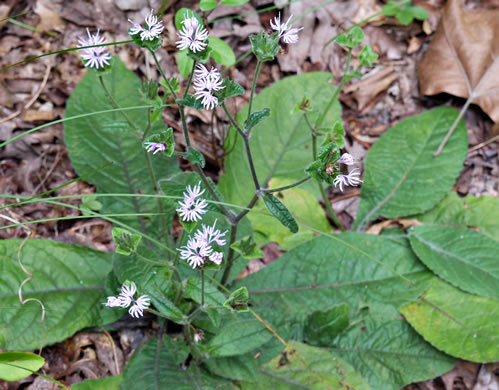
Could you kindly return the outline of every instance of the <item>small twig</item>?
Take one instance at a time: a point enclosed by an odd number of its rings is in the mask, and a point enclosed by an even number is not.
[[[468,150],[468,153],[478,150],[487,145],[496,141],[499,141],[499,134],[481,143],[476,145]]]

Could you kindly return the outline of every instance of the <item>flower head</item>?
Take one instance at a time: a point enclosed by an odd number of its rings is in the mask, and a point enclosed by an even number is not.
[[[150,13],[145,19],[145,27],[129,19],[127,20],[134,25],[129,30],[130,35],[135,35],[140,34],[140,38],[142,41],[147,40],[153,40],[161,35],[164,28],[163,24],[159,21],[156,15],[154,15],[154,11],[155,10],[151,9]]]
[[[92,48],[83,49],[81,50],[85,53],[80,56],[86,61],[84,66],[97,69],[102,68],[106,65],[108,66],[110,65],[111,55],[105,51],[105,47],[96,47]],[[95,34],[91,35],[89,30],[87,27],[88,41],[84,38],[79,38],[78,43],[79,43],[78,47],[92,46],[106,44],[107,42],[105,38],[99,35],[99,29]]]
[[[355,186],[361,183],[363,181],[359,179],[360,172],[359,168],[355,168],[347,175],[340,174],[334,179],[333,184],[335,186],[339,186],[341,192],[342,190],[343,192],[343,186],[346,185]]]
[[[212,246],[215,243],[220,246],[225,245],[226,241],[221,238],[228,232],[222,232],[215,228],[216,224],[216,220],[213,226],[209,226],[203,225],[203,230],[198,230],[188,241],[186,245],[178,249],[180,252],[181,259],[186,260],[193,269],[203,265],[208,260],[218,265],[221,264],[223,257],[223,252],[215,251]]]
[[[337,162],[340,163],[347,165],[352,165],[354,164],[354,160],[353,156],[348,153],[344,153]]]
[[[130,286],[123,284],[119,295],[116,297],[113,296],[107,297],[107,301],[104,305],[111,307],[118,307],[127,308],[132,305],[129,310],[129,314],[133,317],[138,318],[143,316],[143,311],[150,306],[150,299],[148,295],[143,295],[136,299],[134,297],[137,290],[135,283],[131,282]]]
[[[205,208],[209,205],[208,204],[205,199],[196,199],[205,192],[205,190],[201,191],[200,182],[192,188],[189,184],[186,188],[186,192],[183,193],[184,197],[184,201],[179,201],[180,208],[176,209],[183,221],[193,222],[197,222],[198,220],[202,219],[202,215],[209,211]]]
[[[166,147],[166,145],[162,143],[149,142],[145,142],[144,145],[147,145],[147,149],[146,147],[147,152],[151,152],[154,151],[153,155],[159,152],[165,153]]]
[[[212,109],[218,105],[218,98],[212,94],[214,91],[218,91],[224,88],[220,73],[217,69],[212,67],[209,71],[203,64],[198,64],[195,71],[194,88],[195,92],[194,96],[199,99],[201,99],[201,103],[205,109]]]
[[[279,15],[273,19],[275,21],[270,20],[270,24],[273,30],[278,31],[278,35],[285,43],[289,44],[298,42],[299,38],[297,33],[305,27],[295,28],[290,28],[289,25],[291,19],[292,19],[293,15],[291,15],[285,23],[281,23],[281,16],[279,12]]]
[[[207,44],[205,41],[207,40],[209,35],[207,30],[203,27],[195,17],[189,17],[182,21],[183,26],[181,30],[176,34],[179,36],[180,40],[176,42],[176,46],[181,50],[188,49],[195,53],[202,51],[206,48]]]

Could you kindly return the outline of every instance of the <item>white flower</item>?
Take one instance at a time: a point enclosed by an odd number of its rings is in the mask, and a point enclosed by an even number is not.
[[[193,237],[189,239],[186,246],[179,248],[181,258],[188,261],[189,265],[193,268],[199,267],[209,260],[218,265],[221,264],[223,257],[223,252],[214,251],[211,244],[215,243],[220,246],[225,245],[226,240],[222,239],[228,231],[222,232],[216,228],[216,220],[212,227],[204,225],[202,230],[197,230]]]
[[[86,61],[84,66],[97,69],[102,68],[106,65],[110,65],[111,55],[105,51],[105,47],[97,47],[93,48],[81,49],[85,52],[80,56]],[[87,27],[88,40],[83,38],[79,38],[78,43],[79,43],[78,47],[92,46],[106,44],[107,42],[105,38],[100,36],[98,31],[94,35],[90,34],[89,30]]]
[[[358,168],[354,168],[348,175],[344,175],[340,174],[334,179],[333,184],[335,186],[339,186],[341,192],[342,190],[343,192],[343,186],[346,185],[355,186],[361,183],[362,181],[358,176],[360,175],[360,171]]]
[[[202,51],[206,48],[207,44],[205,41],[207,40],[209,35],[207,30],[203,27],[195,17],[191,17],[183,20],[182,22],[183,26],[181,30],[176,34],[179,36],[180,40],[176,42],[176,46],[181,50],[188,49],[195,53]]]
[[[337,162],[340,163],[347,165],[352,165],[354,164],[354,160],[353,156],[347,153],[344,153]]]
[[[154,155],[158,152],[162,152],[165,153],[166,145],[162,143],[146,142],[145,141],[144,145],[147,145],[146,151],[149,152],[154,151],[153,155]]]
[[[209,70],[201,64],[198,64],[197,68],[195,71],[195,77],[193,85],[195,92],[194,96],[199,99],[201,99],[201,103],[205,109],[214,109],[218,104],[218,98],[213,95],[213,91],[218,91],[224,88],[220,73],[216,68],[212,68]]]
[[[196,222],[201,219],[203,214],[204,214],[208,211],[206,208],[208,204],[205,199],[196,199],[205,192],[205,190],[201,191],[200,188],[200,182],[192,188],[191,188],[189,184],[186,188],[187,192],[183,193],[184,197],[184,201],[179,201],[180,208],[176,209],[183,221],[191,221]]]
[[[303,27],[299,28],[290,28],[288,25],[293,16],[292,14],[285,23],[281,23],[280,12],[278,16],[274,18],[274,22],[270,19],[270,24],[273,30],[278,31],[279,36],[285,43],[289,44],[298,42],[299,38],[297,33],[304,28]]]
[[[130,35],[135,35],[140,33],[140,38],[142,41],[147,40],[153,40],[161,35],[164,28],[163,24],[159,21],[156,15],[154,15],[154,11],[155,10],[151,9],[150,13],[145,19],[145,27],[129,19],[127,20],[134,25],[129,31]]]
[[[223,232],[223,233],[219,230],[215,228],[217,220],[212,226],[202,225],[202,231],[198,230],[195,234],[195,238],[196,238],[205,242],[209,245],[215,241],[219,246],[224,246],[227,241],[222,239],[228,231]]]
[[[143,311],[148,308],[149,308],[150,304],[150,300],[149,296],[145,295],[142,295],[137,299],[129,310],[129,314],[133,317],[138,318],[142,316],[143,316]]]
[[[192,268],[200,267],[204,263],[206,258],[210,256],[213,250],[209,244],[202,240],[199,240],[195,238],[190,238],[187,243],[187,245],[182,247],[179,250],[181,259],[186,260]]]
[[[129,286],[125,284],[122,285],[121,291],[118,297],[111,296],[107,297],[107,301],[104,305],[111,307],[117,307],[128,308],[132,304],[129,310],[129,314],[133,317],[138,318],[143,316],[143,311],[150,306],[150,299],[148,295],[143,295],[136,299],[135,300],[134,296],[137,290],[135,283],[132,282]]]

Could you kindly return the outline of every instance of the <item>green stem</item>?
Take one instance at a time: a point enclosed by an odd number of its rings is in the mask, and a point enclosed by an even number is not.
[[[252,86],[251,92],[248,109],[248,113],[247,118],[249,118],[251,114],[252,110],[252,106],[254,94],[256,87],[257,80],[261,69],[262,61],[258,60],[255,72],[255,74]]]
[[[204,269],[201,269],[201,285],[202,289],[201,294],[201,304],[203,307],[205,300],[205,284]]]
[[[327,115],[327,114],[332,107],[334,103],[337,99],[339,95],[339,94],[347,80],[347,75],[349,71],[350,64],[352,56],[352,49],[349,49],[347,60],[344,73],[339,85],[338,86],[335,91],[326,108],[321,116],[317,122],[316,121],[315,129],[319,129],[324,121]]]
[[[264,189],[265,192],[269,192],[270,193],[283,191],[300,185],[306,182],[312,178],[311,176],[308,176],[292,184],[285,186],[272,189]]]
[[[162,266],[166,266],[169,264],[166,262],[160,262],[149,259],[142,255],[138,252],[135,252],[138,258],[147,263],[154,265]]]
[[[324,201],[326,208],[330,215],[330,216],[337,227],[343,232],[345,231],[345,228],[336,215],[330,203],[325,190],[321,182],[318,182],[319,189],[321,193],[321,195]]]
[[[359,27],[373,19],[383,14],[383,13],[384,12],[380,11],[378,12],[373,14],[369,16],[357,23],[342,31],[331,38],[324,46],[324,48],[328,46],[330,44],[341,34],[346,34],[350,31],[355,27],[357,26]]]
[[[234,256],[235,252],[232,248],[232,245],[235,241],[236,240],[238,224],[236,222],[235,224],[231,224],[231,228],[229,242],[229,249],[228,256],[227,265],[224,271],[224,273],[221,280],[221,284],[224,285],[226,284],[230,275],[231,270],[234,263]]]
[[[200,352],[193,341],[190,329],[190,325],[186,323],[183,327],[183,331],[186,342],[188,345],[190,349],[192,356],[195,361],[199,361],[203,358]]]
[[[208,191],[218,203],[218,205],[229,220],[235,216],[235,214],[230,210],[222,204],[222,200],[218,195],[214,188],[212,187],[212,183],[208,178],[198,163],[194,163],[194,167],[203,184],[208,190]]]
[[[197,63],[194,59],[192,68],[188,81],[183,97],[185,99],[187,95],[193,79],[193,74],[194,76],[195,68]]]

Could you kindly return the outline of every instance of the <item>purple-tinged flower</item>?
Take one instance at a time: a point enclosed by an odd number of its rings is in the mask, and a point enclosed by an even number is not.
[[[207,226],[203,224],[202,227],[202,231],[198,230],[195,234],[196,239],[204,241],[210,245],[215,241],[218,246],[223,246],[226,244],[226,240],[222,239],[228,231],[222,232],[216,228],[216,219],[213,226]]]
[[[191,222],[196,222],[201,219],[203,214],[207,212],[206,208],[208,204],[205,199],[196,199],[205,192],[205,190],[201,191],[200,182],[192,188],[191,188],[189,184],[186,188],[187,192],[183,193],[184,197],[184,201],[179,201],[180,208],[176,209],[183,221]]]
[[[204,241],[194,238],[190,238],[187,243],[187,245],[182,247],[179,250],[181,259],[186,260],[192,268],[198,267],[204,264],[205,260],[211,255],[213,250],[209,244]]]
[[[150,152],[154,151],[153,155],[159,152],[165,153],[166,147],[166,145],[162,143],[149,142],[145,142],[144,145],[147,145],[146,151],[149,152]]]
[[[340,163],[347,165],[352,165],[354,164],[354,160],[353,156],[348,153],[344,153],[337,162]]]
[[[97,47],[93,48],[81,49],[85,52],[80,57],[85,60],[85,66],[88,67],[97,69],[102,68],[106,65],[110,66],[111,55],[105,51],[105,47]],[[95,34],[91,34],[87,27],[88,40],[83,38],[79,38],[78,43],[79,43],[78,47],[92,46],[106,44],[107,42],[105,38],[100,36],[99,29]]]
[[[281,23],[280,12],[278,16],[274,18],[274,21],[270,20],[270,24],[273,30],[278,31],[278,35],[285,43],[289,44],[298,42],[299,38],[297,33],[305,27],[297,28],[290,28],[289,23],[293,16],[292,14],[285,23]]]
[[[143,316],[143,311],[150,306],[150,299],[148,295],[143,295],[136,299],[134,297],[137,290],[135,283],[132,282],[130,286],[123,284],[120,293],[117,298],[113,296],[107,297],[107,301],[104,305],[111,307],[118,307],[127,308],[132,305],[129,310],[129,314],[133,317],[138,318]]]
[[[218,104],[218,98],[213,95],[213,91],[218,91],[224,88],[220,73],[216,68],[212,68],[209,70],[201,64],[198,64],[197,68],[195,71],[195,77],[193,85],[195,92],[194,96],[199,99],[201,99],[201,103],[205,109],[214,109]]]
[[[339,186],[341,192],[342,190],[343,192],[343,186],[345,185],[355,186],[361,183],[363,181],[359,179],[360,171],[358,168],[354,168],[348,175],[339,174],[333,181],[333,185],[335,186]]]
[[[134,301],[134,303],[131,308],[130,306],[129,313],[132,317],[138,318],[143,316],[143,311],[148,308],[149,308],[150,304],[150,300],[149,296],[145,295],[141,295],[138,299]]]
[[[155,10],[151,9],[150,13],[145,19],[145,27],[129,19],[127,20],[134,25],[129,31],[130,35],[135,35],[140,34],[140,38],[142,41],[147,40],[153,40],[159,37],[163,31],[164,27],[161,21],[160,22],[155,14],[154,16],[154,11]]]
[[[180,40],[176,42],[176,46],[181,50],[188,49],[195,53],[202,51],[206,48],[207,44],[205,41],[207,40],[209,35],[207,30],[203,27],[195,17],[191,17],[183,20],[182,22],[183,26],[181,30],[176,34],[179,36]]]
[[[216,220],[212,227],[204,225],[202,230],[197,230],[193,237],[188,240],[187,245],[180,248],[180,256],[183,260],[187,260],[190,266],[194,268],[201,266],[208,260],[218,265],[221,264],[223,257],[223,252],[214,251],[212,244],[215,243],[220,246],[225,245],[226,240],[222,239],[228,231],[222,232],[216,228]]]

